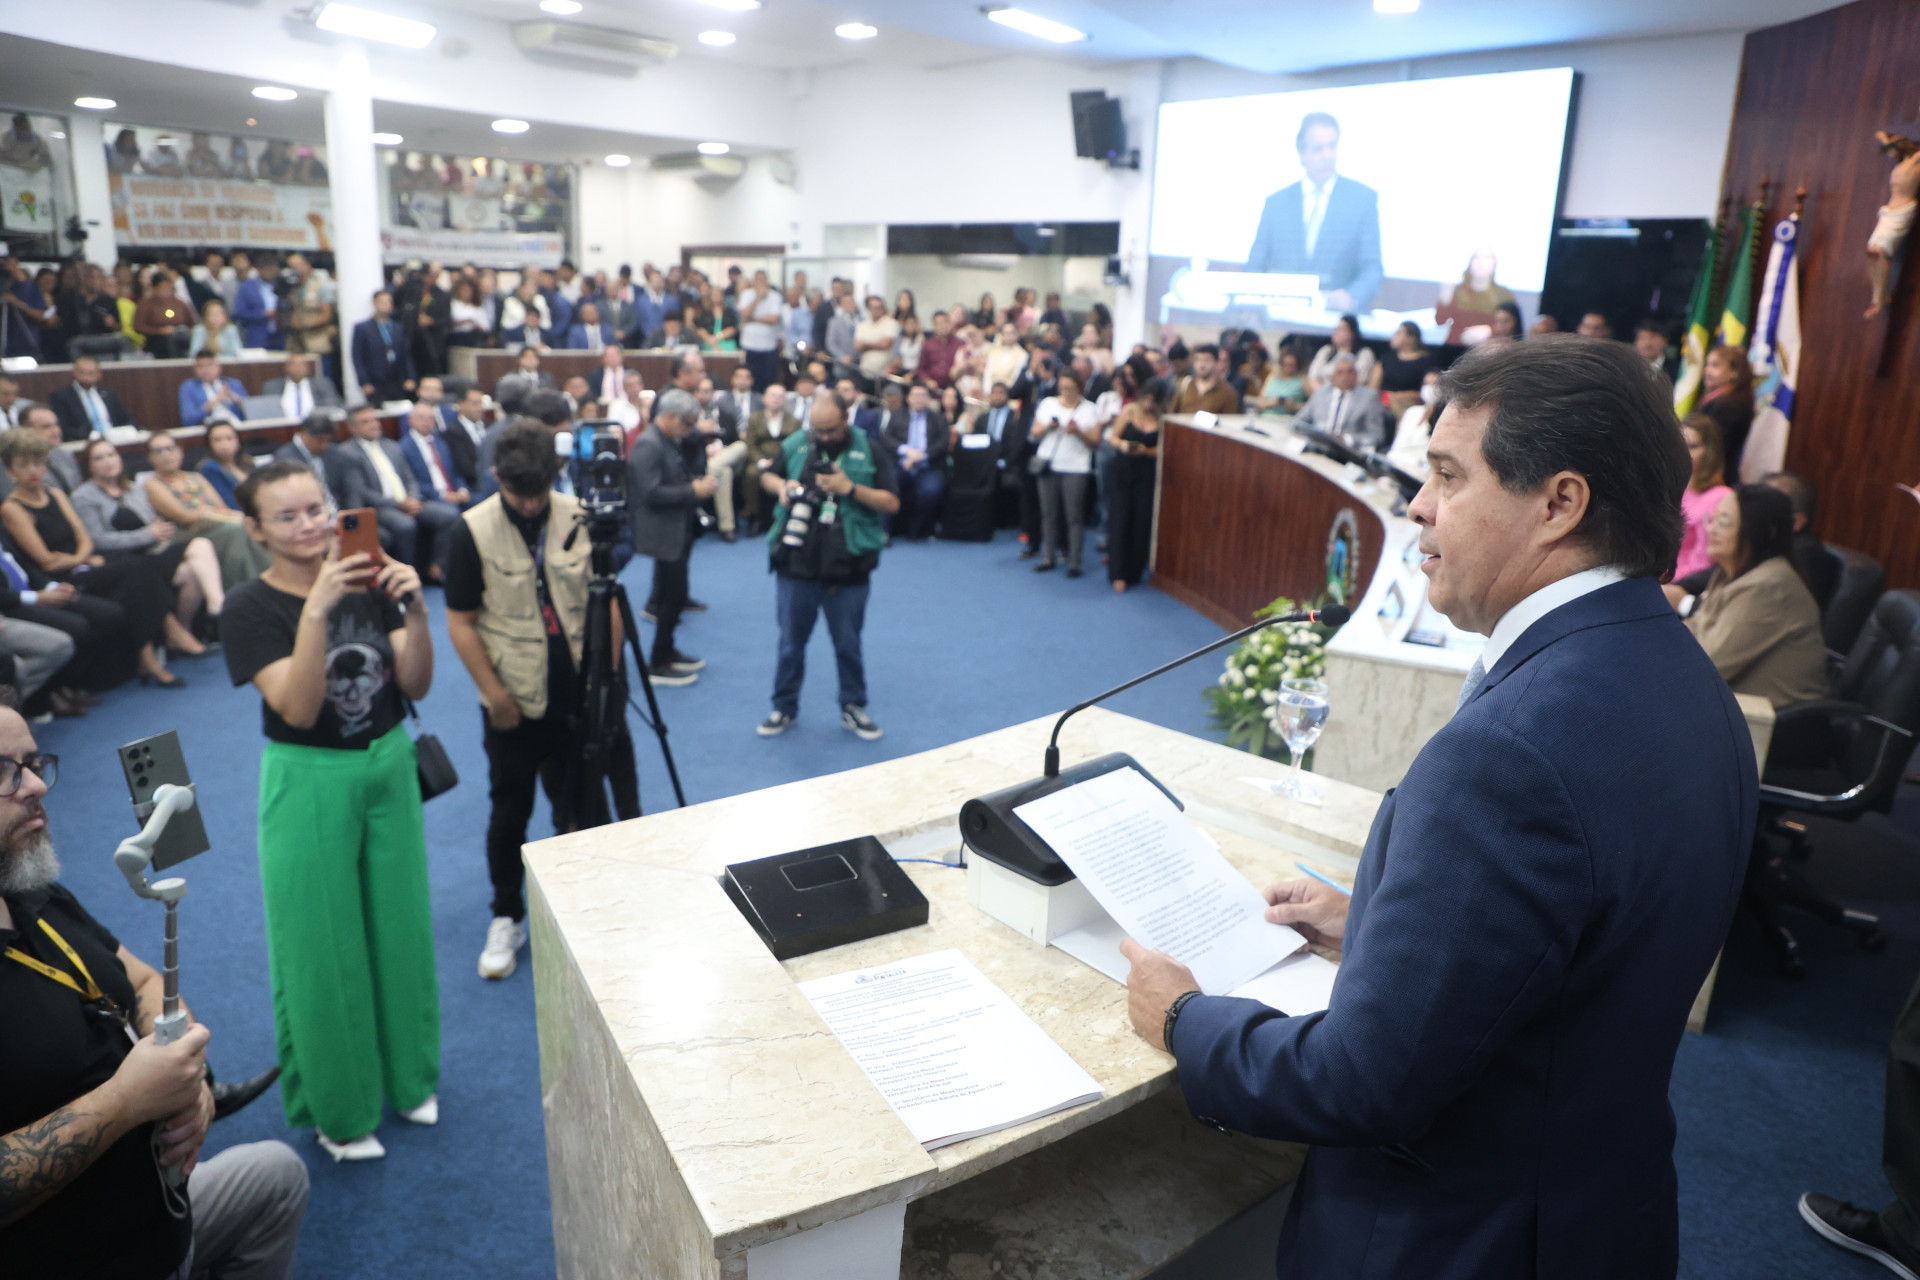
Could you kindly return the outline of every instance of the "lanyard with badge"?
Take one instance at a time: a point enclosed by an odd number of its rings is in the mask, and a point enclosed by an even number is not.
[[[4,955],[49,979],[70,989],[80,996],[89,1013],[117,1023],[125,1031],[130,1043],[138,1043],[139,1036],[126,1012],[101,990],[73,948],[43,917],[37,921],[39,927],[73,966],[79,975],[79,980],[65,971],[43,962],[14,947],[6,948]]]

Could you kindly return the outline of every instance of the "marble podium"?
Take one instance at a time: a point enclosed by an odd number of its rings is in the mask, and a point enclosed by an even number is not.
[[[1130,1280],[1147,1275],[1294,1178],[1305,1149],[1214,1132],[1185,1114],[1168,1055],[1148,1047],[1127,1025],[1124,988],[1057,950],[1041,947],[967,905],[965,873],[954,866],[907,864],[931,904],[929,924],[784,962],[776,961],[719,886],[725,864],[871,833],[895,856],[958,862],[957,814],[964,800],[1035,775],[1051,720],[1038,720],[918,755],[535,843],[526,847],[545,1116],[559,1276],[694,1280],[866,1280],[984,1276]],[[1103,1086],[1099,1101],[931,1152],[923,1150],[795,988],[796,981],[950,947],[958,948]],[[1274,763],[1097,708],[1070,721],[1061,741],[1068,762],[1126,750],[1163,780],[1255,884],[1298,877],[1297,861],[1349,883],[1380,795],[1323,777],[1320,807],[1284,800],[1241,780],[1283,776]]]

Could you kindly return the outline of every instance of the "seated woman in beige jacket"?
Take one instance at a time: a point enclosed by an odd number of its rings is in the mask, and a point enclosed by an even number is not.
[[[1726,495],[1708,523],[1707,551],[1715,566],[1710,580],[1686,622],[1733,691],[1765,697],[1773,706],[1827,697],[1826,654],[1818,605],[1790,561],[1793,516],[1790,500],[1767,485],[1741,485]]]

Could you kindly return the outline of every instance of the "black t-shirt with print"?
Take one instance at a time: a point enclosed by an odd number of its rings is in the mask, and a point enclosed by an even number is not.
[[[153,1280],[173,1273],[185,1256],[191,1236],[191,1215],[175,1219],[168,1210],[151,1146],[153,1123],[132,1128],[56,1194],[0,1232],[0,1274],[24,1277],[72,1277],[78,1280]],[[111,1078],[132,1046],[118,1020],[90,1008],[79,993],[25,965],[0,958],[0,1009],[6,1010],[6,1031],[0,1034],[0,1133],[9,1133],[50,1115]],[[134,989],[117,955],[119,942],[58,884],[5,898],[13,927],[0,930],[0,951],[13,948],[83,983],[71,962],[38,924],[44,919],[73,951],[106,996],[125,1012],[136,1009]]]
[[[269,740],[304,746],[363,750],[402,721],[404,709],[394,674],[394,657],[388,634],[405,625],[401,608],[380,594],[355,592],[344,596],[329,617],[327,630],[326,695],[313,728],[302,730],[290,726],[262,699],[263,729]],[[304,598],[275,589],[263,579],[254,579],[229,592],[221,616],[221,641],[233,684],[248,684],[259,671],[293,654]]]

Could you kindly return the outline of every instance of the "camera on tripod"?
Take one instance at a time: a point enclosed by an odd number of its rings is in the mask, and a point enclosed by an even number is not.
[[[576,491],[589,515],[625,512],[628,502],[624,428],[612,420],[594,420],[577,424],[573,433]]]

